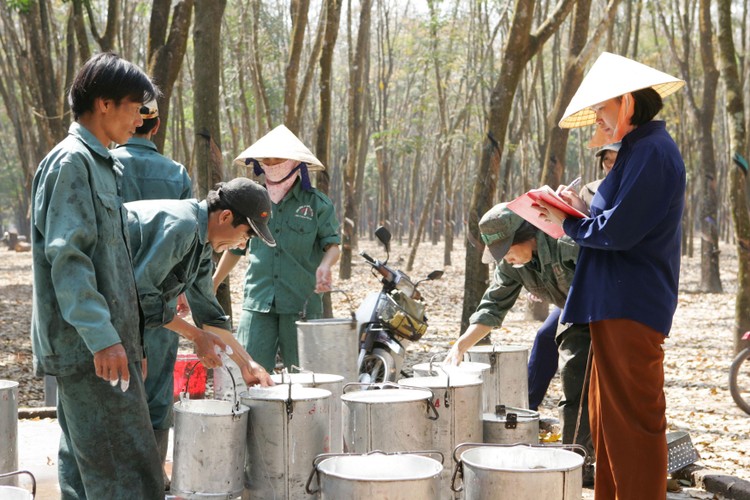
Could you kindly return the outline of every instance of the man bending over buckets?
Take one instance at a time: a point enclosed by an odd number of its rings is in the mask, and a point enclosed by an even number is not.
[[[266,224],[271,212],[269,195],[262,186],[246,178],[237,178],[229,182],[219,184],[218,189],[209,191],[205,200],[148,200],[131,202],[124,205],[128,212],[128,229],[137,288],[146,326],[144,336],[157,335],[160,341],[149,343],[150,348],[147,353],[147,378],[152,388],[148,393],[148,406],[163,465],[167,448],[168,432],[173,420],[173,374],[178,348],[178,336],[164,331],[163,327],[194,341],[203,364],[210,368],[217,366],[208,340],[215,332],[228,347],[227,352],[240,368],[244,381],[249,385],[273,385],[268,373],[256,363],[232,335],[230,322],[213,293],[212,276],[213,271],[212,252],[244,247],[249,239],[257,235],[269,246],[276,245]],[[186,294],[197,327],[180,318],[170,306],[181,292]]]

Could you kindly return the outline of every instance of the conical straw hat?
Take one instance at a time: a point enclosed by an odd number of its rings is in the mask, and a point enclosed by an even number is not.
[[[596,113],[590,107],[610,99],[638,90],[651,87],[655,90],[664,98],[678,90],[685,85],[684,81],[635,61],[612,53],[603,52],[598,58],[588,72],[572,99],[559,123],[560,128],[576,128],[594,124],[596,120]]]
[[[324,170],[324,166],[297,137],[283,124],[278,126],[259,139],[252,145],[235,158],[234,162],[239,162],[244,165],[246,159],[250,158],[258,160],[266,158],[275,158],[300,161],[307,163],[309,171],[317,171]]]

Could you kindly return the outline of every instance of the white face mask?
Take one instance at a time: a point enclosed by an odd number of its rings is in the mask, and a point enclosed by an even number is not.
[[[274,204],[280,203],[291,188],[299,174],[290,176],[288,179],[285,179],[290,173],[300,162],[296,160],[287,160],[278,164],[271,166],[261,165],[264,171],[266,179],[266,186],[269,196]]]

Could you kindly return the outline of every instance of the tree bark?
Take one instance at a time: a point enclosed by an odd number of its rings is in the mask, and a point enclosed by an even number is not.
[[[227,0],[196,0],[194,5],[195,9],[195,19],[193,35],[194,55],[194,117],[196,128],[193,162],[198,177],[198,185],[194,187],[194,193],[199,199],[203,199],[216,182],[222,181],[222,168],[220,123],[219,114],[219,97],[221,62],[217,54],[221,54],[221,31],[222,19]],[[226,313],[232,317],[232,309],[228,283],[226,280],[216,293],[219,302]]]
[[[367,97],[368,87],[367,83],[371,14],[372,0],[361,0],[359,25],[354,55],[350,53],[348,103],[348,143],[343,185],[344,191],[344,211],[342,223],[342,252],[339,267],[340,279],[347,279],[351,277],[352,252],[357,246],[357,236],[361,190],[363,162],[362,149],[366,151],[367,113]],[[347,12],[351,15],[351,1]],[[349,30],[351,30],[351,20],[349,20]],[[351,47],[351,34],[349,34],[350,46]]]
[[[750,330],[750,212],[748,208],[747,187],[748,171],[740,166],[742,159],[748,158],[745,122],[746,116],[744,99],[736,60],[737,56],[732,35],[731,0],[718,0],[718,41],[722,75],[725,84],[727,101],[726,109],[729,120],[730,131],[729,136],[731,159],[734,163],[730,175],[730,203],[738,258],[737,287],[735,309],[735,318],[734,345],[736,354],[750,343],[741,339],[744,332]]]
[[[468,327],[469,316],[474,312],[488,284],[488,268],[481,261],[483,246],[480,239],[478,224],[481,215],[491,208],[498,178],[500,161],[502,157],[509,116],[514,96],[524,68],[529,61],[542,47],[544,43],[557,29],[575,4],[574,0],[563,0],[557,4],[551,14],[533,34],[531,31],[535,2],[516,0],[510,31],[506,42],[499,75],[490,97],[490,107],[486,127],[486,136],[473,189],[469,212],[468,238],[472,245],[467,248],[466,256],[465,287],[462,318],[462,331]]]
[[[179,75],[187,48],[193,7],[193,0],[182,0],[177,2],[173,11],[171,26],[168,26],[169,8],[172,0],[156,0],[153,4],[151,18],[149,26],[148,53],[148,70],[152,79],[160,89],[161,94],[157,101],[159,109],[159,116],[162,123],[157,133],[152,139],[161,152],[165,143],[170,106],[174,85]]]

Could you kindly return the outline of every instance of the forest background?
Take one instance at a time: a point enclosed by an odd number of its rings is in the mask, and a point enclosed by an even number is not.
[[[341,223],[343,244],[339,278],[348,279],[359,238],[369,238],[377,225],[386,225],[410,250],[405,266],[410,271],[420,244],[443,241],[443,265],[450,265],[454,245],[465,245],[462,330],[486,287],[489,270],[482,262],[477,220],[494,204],[543,184],[554,186],[581,175],[586,183],[598,177],[593,152],[585,148],[593,129],[563,130],[556,125],[590,64],[605,50],[629,57],[686,80],[686,88],[669,98],[661,114],[682,152],[688,172],[687,204],[683,223],[685,256],[700,255],[699,291],[722,292],[719,241],[735,245],[738,259],[734,326],[735,350],[742,346],[739,336],[750,328],[750,216],[747,185],[750,136],[749,2],[745,0],[539,0],[151,0],[6,0],[0,3],[0,135],[0,230],[28,236],[31,181],[40,159],[66,135],[71,116],[65,94],[77,69],[94,53],[111,49],[145,69],[164,92],[158,104],[163,124],[155,141],[164,154],[187,166],[199,198],[216,182],[253,172],[233,162],[234,157],[273,127],[283,122],[302,139],[328,168],[314,180],[334,200]]]

